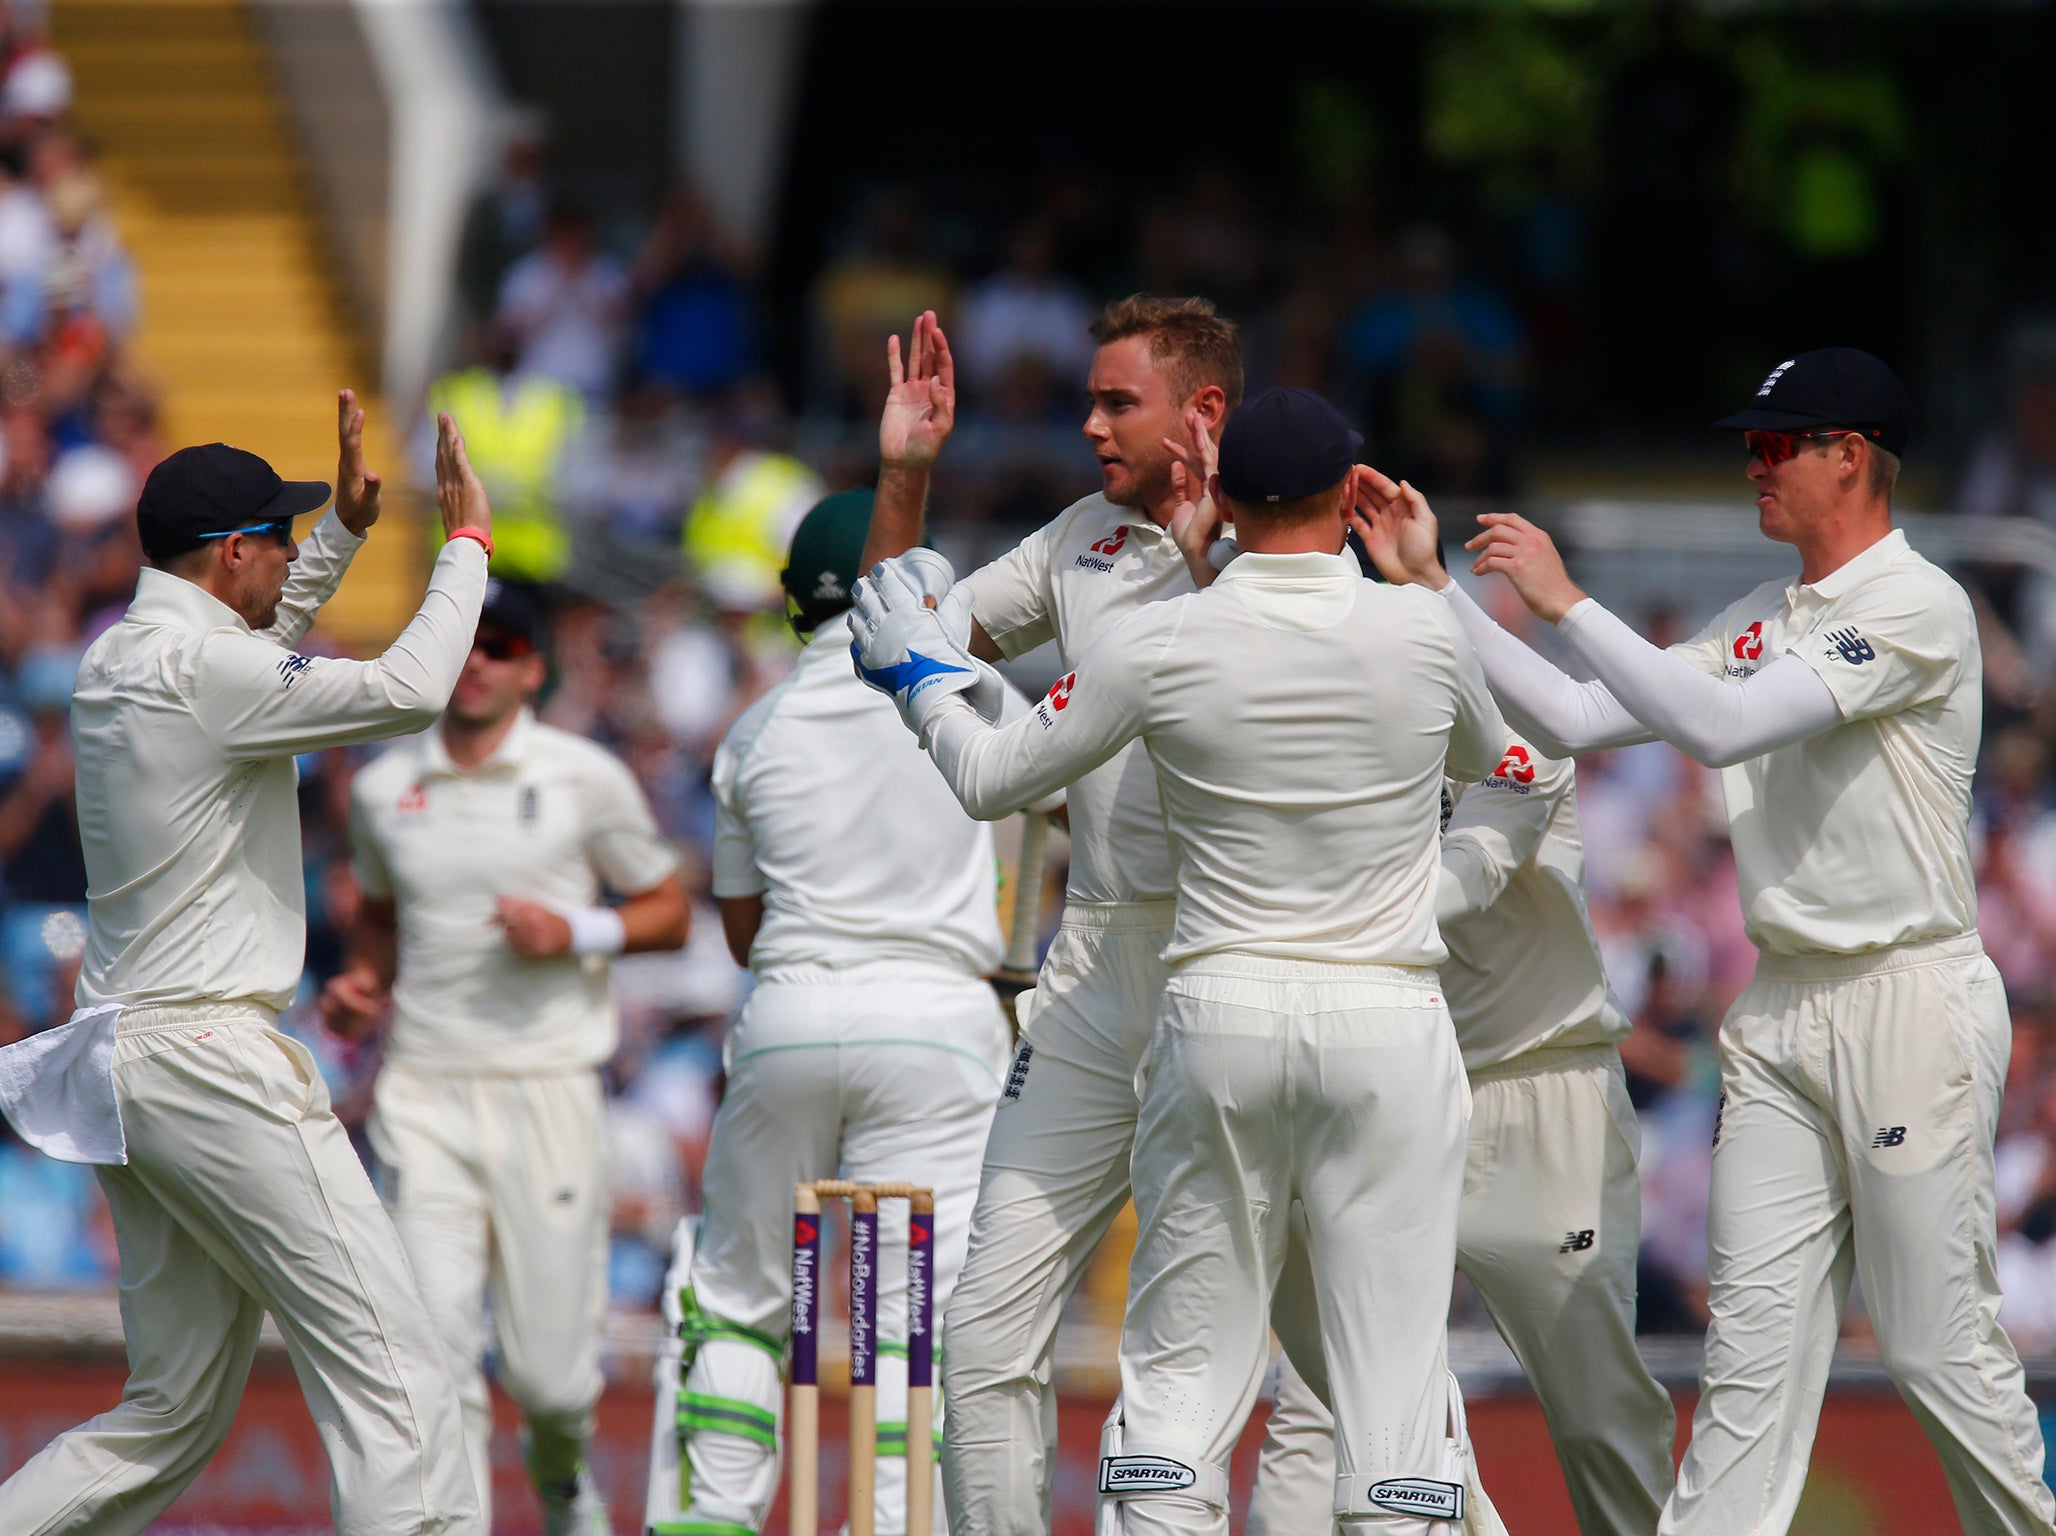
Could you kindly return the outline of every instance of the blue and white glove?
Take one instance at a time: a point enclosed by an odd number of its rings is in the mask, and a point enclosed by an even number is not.
[[[868,685],[890,696],[909,727],[920,734],[937,705],[954,694],[993,691],[996,700],[1000,692],[997,674],[969,654],[970,593],[948,583],[949,569],[941,557],[925,550],[911,571],[904,557],[882,562],[854,587],[851,619],[852,651],[858,676]],[[946,590],[935,608],[927,606],[928,591],[937,578],[937,566]]]

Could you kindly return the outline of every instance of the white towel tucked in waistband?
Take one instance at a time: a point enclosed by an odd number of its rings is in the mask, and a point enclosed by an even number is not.
[[[0,1108],[25,1141],[57,1160],[91,1164],[126,1164],[127,1152],[112,1076],[115,1056],[117,1023],[125,1005],[108,1004],[78,1011],[68,1022],[0,1049]]]

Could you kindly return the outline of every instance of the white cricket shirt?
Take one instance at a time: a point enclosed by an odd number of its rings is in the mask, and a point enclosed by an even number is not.
[[[1968,839],[1971,787],[1981,730],[1981,655],[1971,604],[1959,584],[1909,547],[1897,529],[1818,583],[1763,584],[1715,618],[1698,636],[1671,649],[1709,674],[1744,677],[1788,652],[1807,661],[1834,692],[1843,724],[1721,771],[1747,934],[1761,948],[1779,954],[1846,953],[1966,934],[1976,926],[1976,896]]]
[[[1435,919],[1443,774],[1476,781],[1493,773],[1509,738],[1469,642],[1442,600],[1422,589],[1371,584],[1346,555],[1243,553],[1205,591],[1146,606],[1116,626],[1020,721],[994,732],[959,698],[931,719],[934,757],[973,815],[996,817],[1080,777],[1140,739],[1159,782],[1165,824],[1178,859],[1176,923],[1165,955],[1173,964],[1218,951],[1332,962],[1435,966],[1447,955]]]
[[[1074,670],[1091,646],[1121,620],[1146,605],[1194,591],[1189,569],[1171,536],[1138,510],[1116,507],[1096,492],[1073,505],[1006,555],[964,578],[972,593],[974,617],[1009,659],[1054,640],[1065,668]],[[1173,857],[1166,843],[1156,777],[1140,747],[1126,747],[1068,788],[1070,851],[1068,898],[1087,902],[1126,902],[1168,899],[1174,888]]]
[[[95,641],[82,660],[71,708],[79,822],[89,880],[88,943],[76,995],[80,1005],[246,1000],[283,1010],[301,981],[306,926],[295,755],[420,730],[444,708],[468,653],[487,580],[485,552],[474,540],[453,540],[438,555],[420,612],[382,656],[370,661],[296,656],[292,650],[362,544],[331,514],[302,543],[273,626],[259,634],[202,588],[159,569],[144,569],[125,618]]]
[[[1571,762],[1545,757],[1530,744],[1514,736],[1494,774],[1473,786],[1452,779],[1445,787],[1454,806],[1441,843],[1443,869],[1462,889],[1464,912],[1441,923],[1449,958],[1438,968],[1468,1072],[1503,1063],[1531,1050],[1615,1043],[1630,1033],[1630,1021],[1608,985],[1591,923],[1584,889],[1584,856]]]
[[[787,679],[738,718],[716,751],[712,780],[717,809],[712,888],[718,897],[762,895],[765,912],[750,954],[750,968],[762,978],[796,965],[841,968],[882,960],[932,965],[969,976],[983,976],[997,967],[1003,950],[996,912],[996,866],[990,830],[966,816],[889,701],[854,675],[847,618],[839,616],[820,626]]]
[[[497,1073],[549,1072],[598,1067],[614,1053],[617,1029],[606,956],[522,957],[493,922],[497,897],[512,896],[559,908],[594,905],[604,885],[622,895],[641,894],[667,878],[677,867],[677,853],[661,838],[641,787],[620,760],[584,737],[541,724],[524,707],[497,751],[472,770],[450,760],[439,728],[393,747],[359,773],[352,786],[351,828],[357,875],[367,897],[395,901],[399,947],[388,1057],[411,1067]]]

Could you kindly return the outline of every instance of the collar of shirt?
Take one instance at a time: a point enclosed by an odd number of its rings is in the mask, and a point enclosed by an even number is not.
[[[1909,548],[1903,530],[1894,528],[1879,540],[1818,581],[1810,584],[1795,582],[1788,590],[1788,605],[1793,611],[1822,609],[1852,592],[1907,552]]]
[[[535,724],[532,710],[524,704],[497,749],[476,767],[467,769],[456,765],[447,752],[441,723],[423,735],[423,776],[460,777],[498,771],[518,769],[525,759],[533,739]]]
[[[1331,584],[1337,581],[1360,579],[1361,573],[1353,557],[1315,552],[1273,553],[1241,552],[1219,574],[1218,580],[1224,582],[1243,582],[1256,581],[1310,586]]]
[[[143,624],[168,626],[202,632],[225,627],[252,633],[240,615],[198,585],[159,568],[146,566],[140,573],[135,597],[127,611],[127,619]]]

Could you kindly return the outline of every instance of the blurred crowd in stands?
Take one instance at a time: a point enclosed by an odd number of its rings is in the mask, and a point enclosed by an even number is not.
[[[545,586],[553,608],[552,678],[540,713],[615,749],[636,769],[665,828],[702,872],[712,827],[706,773],[722,731],[792,660],[778,580],[789,530],[822,493],[869,480],[887,337],[926,307],[940,311],[959,361],[960,424],[936,477],[933,538],[962,567],[985,559],[1097,483],[1077,430],[1091,316],[1105,298],[1133,290],[1208,293],[1245,326],[1252,384],[1294,382],[1328,392],[1365,428],[1375,462],[1441,495],[1510,495],[1537,362],[1563,346],[1559,291],[1584,236],[1544,194],[1515,209],[1526,266],[1495,282],[1443,228],[1394,216],[1367,193],[1338,192],[1320,228],[1283,237],[1236,174],[1203,168],[1171,195],[1117,221],[1092,183],[1055,176],[1001,220],[941,214],[907,186],[857,193],[812,281],[795,367],[775,368],[762,259],[683,186],[640,229],[615,230],[550,186],[540,123],[521,122],[466,222],[459,265],[462,353],[426,403],[455,411],[494,497],[499,573]],[[121,611],[135,577],[133,495],[156,454],[149,393],[122,361],[136,288],[89,162],[64,124],[64,65],[29,37],[13,38],[0,81],[0,992],[0,1037],[65,1018],[84,911],[64,711],[79,650]],[[1635,1031],[1623,1049],[1643,1134],[1645,1330],[1697,1330],[1705,1316],[1705,1197],[1718,1087],[1714,1027],[1752,970],[1714,776],[1660,745],[1587,757],[1579,781],[1595,927]],[[1966,569],[1986,620],[1987,728],[1975,823],[1983,932],[2013,1000],[2017,1036],[1998,1161],[2008,1323],[2027,1350],[2056,1352],[2056,582],[1999,566]],[[726,956],[701,872],[694,939],[683,953],[616,962],[624,1045],[611,1070],[617,1198],[614,1294],[624,1308],[650,1304],[673,1221],[691,1209],[720,1081],[719,1040],[747,985]],[[1964,515],[2056,523],[2056,325],[2026,318],[1994,356],[2010,406],[1971,454],[1953,502]],[[285,1022],[319,1051],[345,1118],[362,1117],[377,1053],[323,1036],[308,1004],[340,960],[356,901],[345,822],[349,778],[366,753],[330,751],[301,763],[310,928],[304,1004]],[[30,1155],[10,1137],[0,1144],[0,1287],[105,1285],[114,1257],[86,1171]],[[1640,94],[1710,97],[1691,61],[1657,53],[1616,103],[1631,128]],[[1331,103],[1323,140],[1347,183],[1348,114]],[[1682,638],[1671,614],[1640,615],[1652,638]]]

